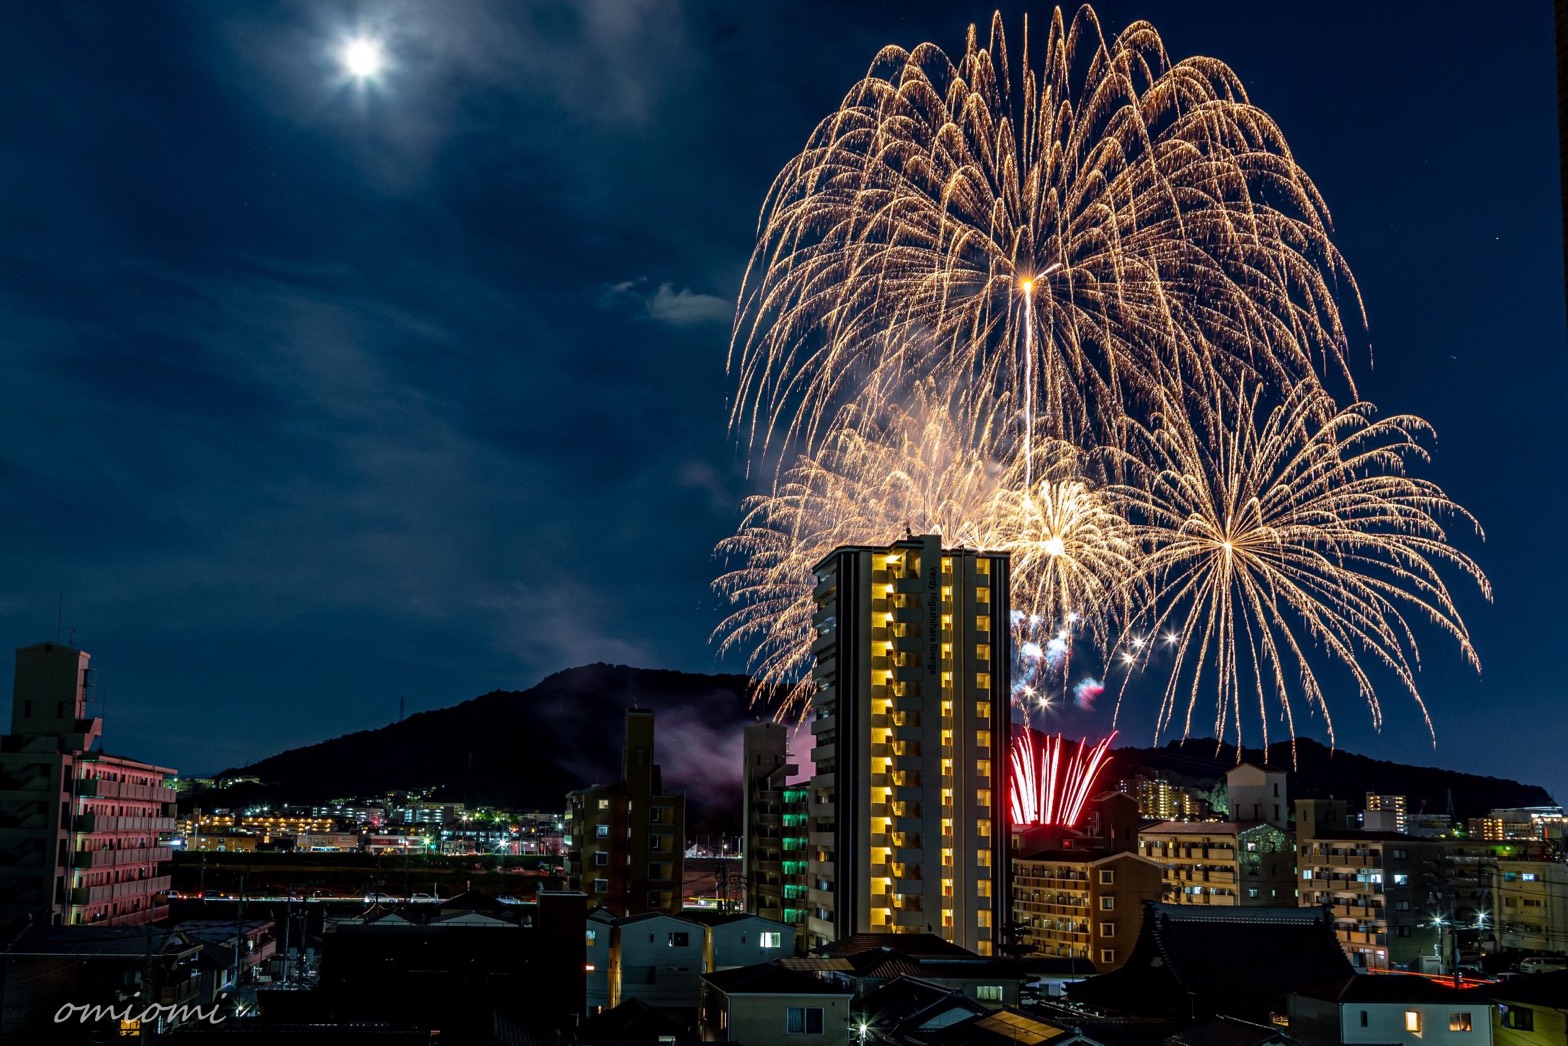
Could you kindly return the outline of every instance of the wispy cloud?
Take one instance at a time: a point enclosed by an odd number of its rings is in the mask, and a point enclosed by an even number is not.
[[[645,277],[604,286],[599,300],[602,308],[629,308],[639,317],[678,327],[691,327],[712,324],[730,324],[734,314],[733,303],[723,298],[683,288],[677,290],[672,283],[665,282],[650,291],[649,282]]]

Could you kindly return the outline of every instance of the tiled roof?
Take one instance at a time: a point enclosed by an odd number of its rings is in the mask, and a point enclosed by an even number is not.
[[[867,933],[854,934],[837,940],[818,949],[818,954],[826,956],[849,956],[881,949],[910,955],[977,958],[976,954],[931,933],[909,934]]]
[[[661,1036],[680,1036],[684,1030],[680,1023],[659,1012],[640,999],[631,999],[613,1008],[590,1017],[582,1023],[577,1034],[578,1039],[613,1039],[647,1041],[656,1041]]]
[[[703,974],[703,980],[728,995],[763,995],[767,994],[788,995],[848,996],[853,994],[850,989],[834,987],[809,975],[791,970],[774,963],[763,963]]]
[[[116,927],[66,926],[54,927],[32,926],[0,952],[8,958],[33,955],[88,954],[106,957],[144,957],[150,949],[155,954],[193,950],[200,945],[178,930],[159,927]]]
[[[1263,821],[1208,821],[1196,822],[1164,821],[1140,827],[1139,834],[1235,834],[1268,823]]]
[[[1148,1016],[1228,1015],[1258,1021],[1283,1008],[1285,995],[1330,987],[1336,991],[1355,974],[1335,936],[1332,920],[1324,909],[1255,907],[1217,908],[1146,903],[1140,933],[1126,962],[1120,969],[1091,978],[1068,989],[1071,996],[1111,1008]]]
[[[1203,1022],[1187,1028],[1165,1039],[1162,1046],[1268,1046],[1272,1044],[1294,1042],[1292,1038],[1278,1027],[1272,1025],[1260,1024],[1228,1017],[1222,1017],[1215,1020]]]
[[[962,1044],[966,1046],[986,1046],[990,1044],[1020,1044],[1024,1046],[1038,1046],[1075,1037],[1075,1033],[1024,1013],[1007,1008],[979,1015],[930,1035],[926,1041],[935,1044]]]
[[[866,994],[856,1006],[863,1018],[875,1028],[877,1038],[886,1041],[925,1041],[932,1033],[989,1012],[987,1007],[952,988],[914,977],[901,976]]]

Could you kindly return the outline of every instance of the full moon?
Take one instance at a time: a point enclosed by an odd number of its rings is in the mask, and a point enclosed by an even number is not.
[[[375,76],[384,66],[384,58],[380,44],[375,40],[364,38],[357,38],[346,44],[341,53],[341,60],[346,71],[355,78],[364,79]]]

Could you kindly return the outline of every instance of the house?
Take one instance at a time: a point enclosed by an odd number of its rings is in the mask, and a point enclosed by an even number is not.
[[[1028,975],[1016,964],[984,957],[931,934],[859,933],[820,948],[817,968],[832,982],[853,990],[858,998],[899,977],[912,977],[958,991],[990,1009],[1019,1005],[1021,985]],[[783,960],[781,965],[798,969],[814,960]]]
[[[851,1031],[850,1008],[851,990],[784,967],[777,963],[763,963],[702,975],[698,1026],[703,1042],[737,1042],[752,1046],[796,1046],[803,1041],[814,1044],[848,1044]]]
[[[699,1003],[706,945],[705,929],[700,923],[655,912],[610,920],[604,983],[607,1009],[636,998],[669,1016],[683,1020],[693,1015]]]
[[[934,1046],[947,1043],[980,1046],[991,1043],[1066,1045],[1083,1044],[1098,1046],[1098,1041],[1080,1033],[1081,1019],[1054,1023],[1035,1014],[1008,1008],[990,1008],[975,1001],[959,990],[913,977],[900,977],[876,989],[857,1002],[852,1030],[857,1042],[885,1044],[892,1046]]]
[[[687,911],[682,917],[702,925],[704,934],[704,964],[701,972],[710,972],[767,962],[795,954],[795,927],[775,920],[751,914],[707,911]]]
[[[1475,989],[1495,1003],[1492,1037],[1497,1046],[1568,1046],[1568,970],[1521,976]]]
[[[1353,977],[1338,988],[1311,989],[1293,993],[1286,1007],[1290,1032],[1296,1039],[1306,1041],[1334,1041],[1350,1044],[1402,1044],[1406,1046],[1492,1046],[1494,1004],[1476,989],[1458,989],[1423,976],[1391,974]]]

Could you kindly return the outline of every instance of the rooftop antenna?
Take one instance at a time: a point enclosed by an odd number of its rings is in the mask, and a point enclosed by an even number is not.
[[[58,593],[57,617],[55,641],[58,645],[60,641],[60,634],[62,629],[63,615],[63,589]]]
[[[405,695],[400,695],[399,699],[398,720],[401,721],[405,718]]]

